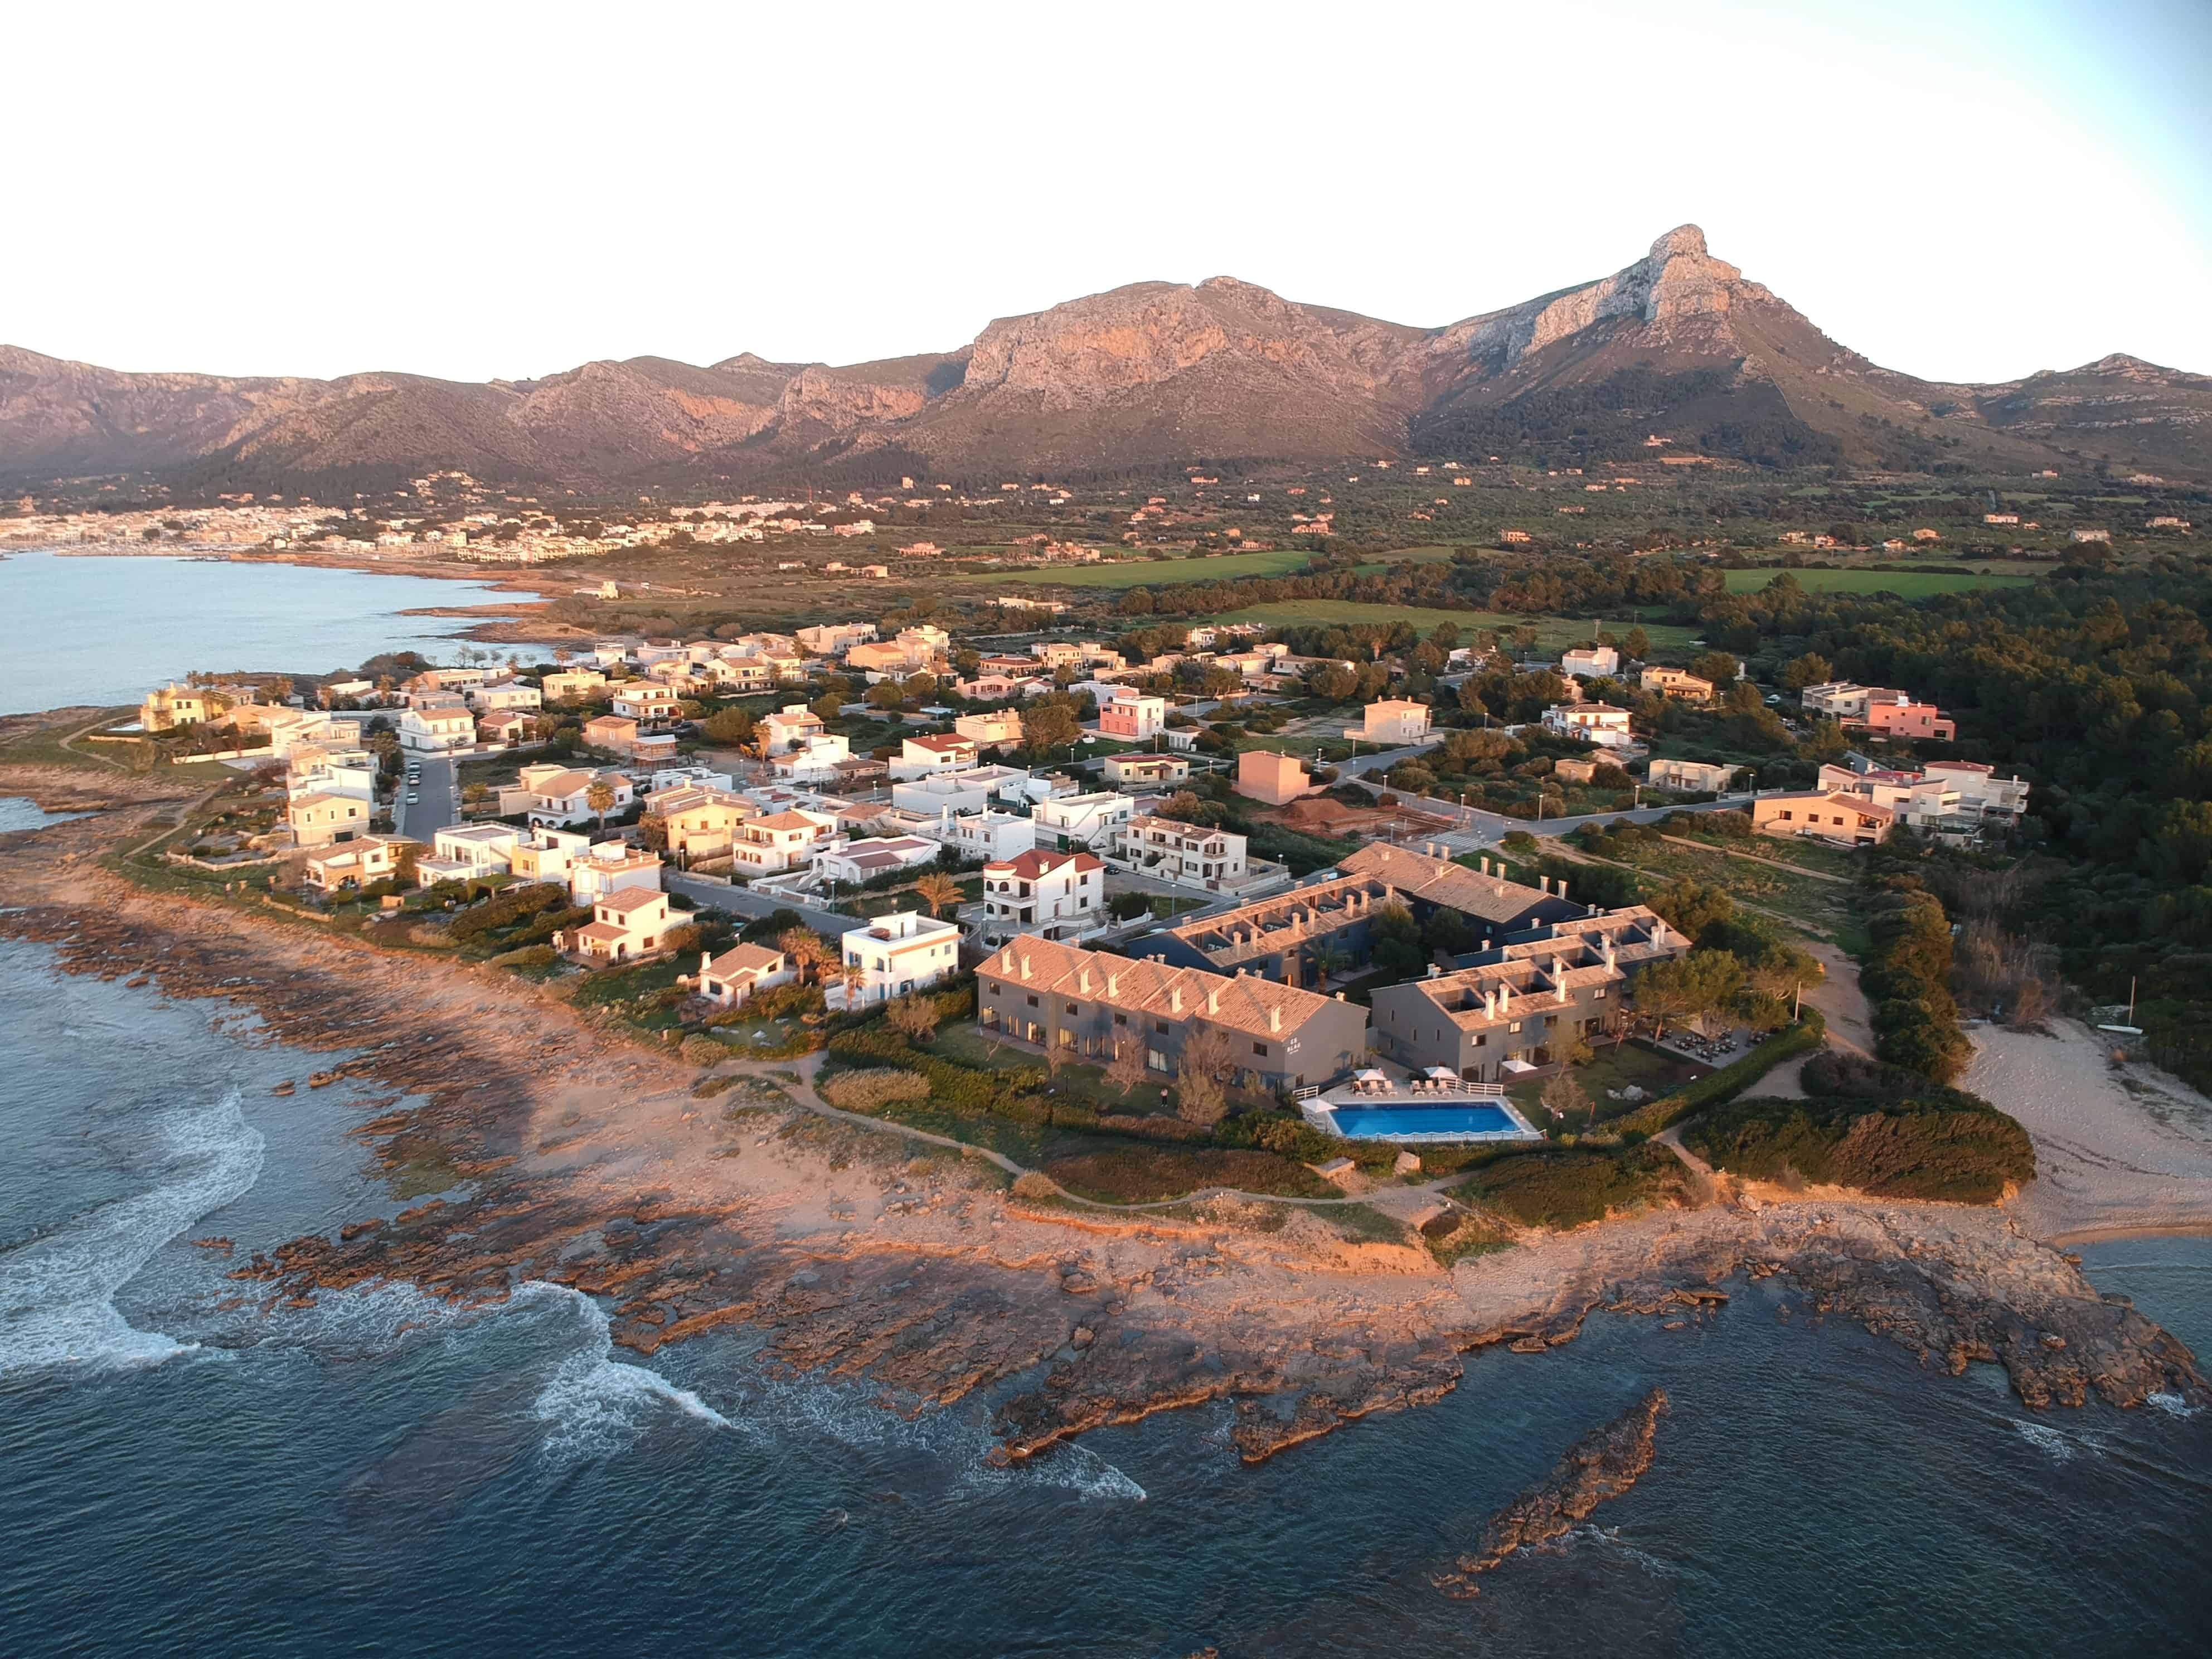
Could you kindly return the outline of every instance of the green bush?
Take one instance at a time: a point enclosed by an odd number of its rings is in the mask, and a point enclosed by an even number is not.
[[[1873,1101],[1858,1093],[1821,1095],[1801,1101],[1747,1097],[1713,1108],[1685,1127],[1684,1143],[1716,1166],[1739,1176],[1844,1186],[1881,1197],[1987,1203],[1996,1201],[2008,1185],[2032,1180],[2035,1168],[2033,1146],[2024,1127],[1989,1103],[1960,1091],[1923,1085],[1924,1094]]]
[[[467,944],[495,930],[554,910],[566,910],[569,908],[568,889],[557,884],[534,884],[506,889],[454,918],[448,930],[457,942]],[[454,884],[441,883],[430,890],[434,896]]]
[[[1482,1166],[1455,1192],[1456,1196],[1527,1226],[1565,1230],[1603,1218],[1607,1212],[1680,1197],[1687,1192],[1683,1166],[1668,1148],[1639,1146],[1620,1150],[1551,1149],[1503,1158]]]
[[[538,944],[511,950],[490,958],[492,966],[515,968],[534,968],[551,966],[558,958],[557,953],[550,945]]]
[[[929,1080],[917,1073],[893,1067],[842,1073],[821,1085],[821,1094],[833,1105],[845,1110],[872,1115],[890,1102],[925,1099],[930,1096]]]
[[[1825,1040],[1826,1020],[1817,1009],[1804,1008],[1799,1024],[1776,1035],[1750,1054],[1724,1067],[1610,1121],[1607,1127],[1619,1137],[1654,1135],[1698,1111],[1740,1095],[1781,1062],[1819,1048]]]
[[[713,1037],[702,1035],[693,1035],[685,1037],[680,1044],[679,1054],[687,1063],[702,1067],[714,1066],[729,1058],[732,1051],[726,1045]]]

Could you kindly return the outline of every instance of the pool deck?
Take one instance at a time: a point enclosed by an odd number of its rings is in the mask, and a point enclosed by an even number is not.
[[[1540,1142],[1545,1139],[1496,1085],[1431,1085],[1419,1089],[1403,1084],[1380,1090],[1342,1087],[1301,1102],[1302,1114],[1311,1126],[1336,1139],[1403,1144],[1501,1144]],[[1334,1113],[1337,1107],[1411,1111],[1466,1109],[1477,1106],[1495,1109],[1509,1119],[1512,1127],[1491,1130],[1443,1129],[1418,1133],[1350,1132],[1340,1127]]]

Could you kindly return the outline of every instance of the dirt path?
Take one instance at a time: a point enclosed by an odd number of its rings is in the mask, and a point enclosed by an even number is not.
[[[1707,852],[1717,852],[1733,858],[1838,885],[1850,886],[1856,884],[1853,879],[1729,848],[1719,847],[1683,837],[1662,835],[1660,839],[1673,844]]]

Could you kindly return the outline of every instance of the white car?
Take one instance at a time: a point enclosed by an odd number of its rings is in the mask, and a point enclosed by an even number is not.
[[[406,796],[406,802],[410,805],[419,804],[419,794],[410,790]]]

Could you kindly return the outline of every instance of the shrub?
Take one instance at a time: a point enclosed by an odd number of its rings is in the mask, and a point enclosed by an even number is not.
[[[550,945],[538,944],[511,950],[491,958],[491,964],[499,967],[520,968],[533,968],[550,966],[558,960],[557,953]]]
[[[1580,1149],[1536,1152],[1504,1158],[1484,1166],[1456,1191],[1463,1198],[1528,1227],[1568,1229],[1602,1218],[1608,1212],[1680,1197],[1687,1192],[1682,1164],[1667,1148],[1638,1146],[1617,1152]]]
[[[1820,1047],[1825,1039],[1825,1018],[1816,1010],[1808,1008],[1797,1025],[1772,1038],[1738,1060],[1613,1121],[1608,1125],[1615,1134],[1647,1136],[1659,1133],[1695,1112],[1741,1094],[1781,1062]]]
[[[569,908],[568,889],[557,884],[534,884],[506,889],[453,919],[449,930],[456,942],[469,942],[502,927],[553,910]],[[441,883],[430,890],[434,896],[453,884]]]
[[[704,1067],[718,1064],[730,1057],[731,1051],[728,1047],[714,1037],[696,1034],[684,1037],[679,1048],[679,1054],[687,1063]]]
[[[926,1099],[931,1094],[929,1080],[918,1073],[888,1067],[880,1069],[846,1073],[828,1080],[821,1085],[821,1093],[831,1104],[845,1110],[873,1115],[892,1102]]]
[[[1684,1143],[1716,1165],[1743,1176],[1848,1186],[1875,1196],[1979,1203],[1996,1202],[2008,1184],[2032,1180],[2036,1168],[2033,1145],[2023,1127],[1989,1103],[1960,1091],[1922,1085],[1923,1094],[1869,1101],[1863,1093],[1838,1093],[1799,1101],[1747,1097],[1705,1113],[1684,1130]],[[1870,1080],[1851,1079],[1855,1089]]]
[[[1049,1177],[1037,1171],[1027,1171],[1016,1178],[1012,1188],[1013,1195],[1022,1199],[1033,1200],[1057,1198],[1060,1190],[1056,1183]]]

